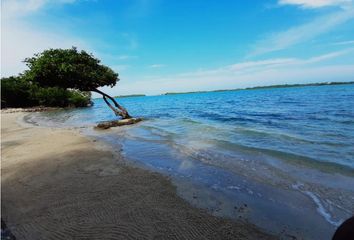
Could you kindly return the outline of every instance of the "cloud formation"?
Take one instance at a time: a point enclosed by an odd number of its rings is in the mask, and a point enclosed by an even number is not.
[[[163,64],[153,64],[148,66],[150,67],[148,68],[161,68],[166,66]]]
[[[48,5],[53,4],[64,4],[73,3],[77,0],[4,0],[1,2],[2,12],[2,17],[5,18],[18,18],[36,12],[42,8]]]
[[[346,41],[336,42],[331,45],[350,45],[354,44],[354,40],[348,40],[350,41]]]
[[[255,45],[254,49],[249,55],[249,57],[255,56],[286,49],[298,44],[300,44],[312,40],[321,35],[329,32],[335,30],[339,26],[349,21],[354,19],[354,8],[350,8],[346,9],[340,10],[333,13],[320,16],[309,22],[298,26],[292,27],[285,31],[273,33],[269,35],[263,39],[259,40]],[[302,1],[305,2],[312,2],[310,1]]]
[[[346,55],[352,56],[354,52],[354,48],[349,48],[341,51],[331,52],[305,59],[297,58],[285,58],[267,59],[255,61],[249,61],[237,63],[213,69],[202,69],[191,72],[173,75],[144,77],[135,82],[127,76],[124,80],[120,82],[118,87],[114,88],[104,88],[104,90],[112,94],[131,94],[135,93],[158,94],[166,92],[175,92],[208,90],[240,88],[267,85],[318,82],[345,81],[353,81],[354,71],[354,64],[334,64],[328,65],[331,59],[343,57]]]
[[[279,0],[278,4],[279,3],[281,5],[297,5],[303,8],[318,8],[332,6],[345,7],[349,7],[354,4],[352,0]]]
[[[26,20],[26,16],[37,12],[49,4],[62,4],[73,3],[75,0],[61,0],[57,1],[45,0],[6,0],[2,2],[2,23],[1,30],[2,34],[1,49],[1,77],[5,77],[18,74],[27,68],[23,62],[22,62],[25,58],[33,56],[33,54],[37,53],[49,48],[70,48],[75,45],[79,48],[89,48],[86,42],[78,38],[64,34],[40,30],[35,26],[28,24]]]

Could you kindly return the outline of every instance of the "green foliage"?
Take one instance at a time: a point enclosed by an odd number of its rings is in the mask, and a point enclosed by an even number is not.
[[[69,105],[77,107],[86,107],[89,103],[90,105],[91,94],[87,94],[82,92],[76,91],[69,91],[69,95],[68,99],[69,101]]]
[[[24,80],[23,78],[19,77],[11,77],[7,78],[2,78],[1,81],[1,101],[2,107],[29,107],[35,105],[36,105],[36,101],[33,97],[34,88],[32,86],[30,82]]]
[[[2,107],[28,107],[41,105],[46,106],[68,107],[66,106],[84,107],[91,103],[91,95],[89,91],[92,91],[99,87],[107,85],[113,87],[119,79],[118,74],[108,67],[101,64],[99,60],[92,55],[84,51],[79,51],[74,47],[70,49],[52,49],[46,50],[29,58],[24,61],[29,68],[21,76],[1,79],[1,99]]]
[[[38,88],[38,90],[34,93],[36,99],[38,99],[39,105],[53,107],[57,106],[62,107],[68,106],[68,100],[69,94],[67,90],[59,88],[54,87],[52,88]]]
[[[90,94],[84,93],[80,91],[69,90],[61,88],[55,87],[41,87],[37,84],[30,81],[23,76],[18,77],[13,77],[5,78],[1,79],[1,99],[2,107],[27,107],[38,106],[61,107],[66,107],[70,106],[75,107],[82,107],[87,106],[90,102]]]
[[[100,64],[100,60],[97,59],[92,55],[84,51],[79,51],[74,47],[70,49],[52,49],[46,50],[41,53],[35,55],[34,57],[25,59],[25,62],[29,68],[25,73],[26,77],[44,87],[55,87],[77,89],[83,91],[91,91],[99,87],[107,85],[113,87],[119,79],[118,74],[108,67]]]

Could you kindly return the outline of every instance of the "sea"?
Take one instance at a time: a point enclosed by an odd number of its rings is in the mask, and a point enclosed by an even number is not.
[[[118,102],[128,109],[129,113],[135,117],[142,117],[144,120],[138,124],[105,130],[95,130],[94,126],[101,121],[118,119],[101,99],[95,99],[92,107],[37,113],[32,113],[26,117],[26,121],[41,126],[76,129],[84,134],[104,142],[125,156],[126,163],[160,173],[171,179],[178,194],[192,205],[205,210],[214,215],[252,223],[264,230],[277,235],[282,239],[330,239],[339,225],[348,218],[354,215],[354,84],[337,85],[308,86],[227,91],[118,98]]]

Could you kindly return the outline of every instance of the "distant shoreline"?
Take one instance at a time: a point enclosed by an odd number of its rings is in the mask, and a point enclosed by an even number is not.
[[[211,90],[205,91],[200,91],[180,92],[170,92],[154,95],[150,95],[153,96],[174,95],[185,94],[203,93],[218,92],[228,92],[232,91],[249,90],[269,89],[276,88],[286,88],[299,87],[318,86],[339,85],[343,85],[354,84],[354,80],[349,82],[331,82],[319,83],[299,84],[284,84],[278,85],[260,86],[244,88],[228,89]],[[144,94],[130,94],[128,95],[122,95],[114,96],[114,98],[121,98],[140,97],[145,97],[148,95]],[[101,97],[97,97],[99,98],[92,98],[95,99],[101,99]]]
[[[129,95],[122,95],[114,96],[114,98],[122,98],[137,97],[143,97],[147,95],[143,94],[131,94]]]
[[[282,88],[302,87],[313,86],[318,86],[337,85],[341,85],[354,84],[354,81],[350,81],[352,82],[333,82],[319,83],[299,84],[285,84],[279,85],[259,86],[246,88],[228,89],[213,90],[207,91],[202,91],[182,92],[168,92],[160,95],[170,95],[185,94],[200,93],[219,92],[237,91],[244,90],[254,90],[263,89]]]

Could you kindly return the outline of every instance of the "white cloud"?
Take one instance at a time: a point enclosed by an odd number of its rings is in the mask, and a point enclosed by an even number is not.
[[[320,62],[334,58],[340,57],[340,56],[349,54],[353,52],[354,50],[354,48],[349,48],[342,50],[333,52],[326,54],[314,57],[311,58],[306,61],[303,61],[303,64],[315,63]]]
[[[331,6],[346,7],[350,7],[353,3],[353,1],[351,0],[279,0],[278,4],[279,3],[281,5],[297,5],[303,8],[318,8]]]
[[[265,85],[318,82],[343,81],[353,81],[354,71],[354,64],[345,64],[329,65],[327,61],[327,66],[319,66],[319,63],[326,63],[326,61],[346,55],[352,56],[354,52],[354,48],[344,49],[344,50],[325,54],[306,59],[292,58],[283,58],[244,62],[228,65],[220,68],[201,70],[180,74],[161,77],[146,77],[135,82],[127,76],[114,88],[104,88],[104,90],[114,95],[139,93],[152,94],[158,94],[166,92],[175,92],[240,88]]]
[[[20,0],[6,0],[2,1],[2,17],[9,18],[11,18],[25,15],[38,10],[42,7],[43,7],[46,2],[46,0],[30,0],[26,1]]]
[[[22,0],[6,0],[2,2],[2,10],[1,43],[1,77],[6,77],[12,75],[16,75],[26,69],[26,65],[22,62],[26,57],[30,57],[34,54],[49,48],[69,48],[73,46],[86,49],[89,48],[84,41],[75,37],[59,33],[55,33],[47,31],[41,31],[38,27],[30,25],[26,21],[26,15],[35,13],[41,9],[47,4],[54,3],[56,4],[71,3],[75,1],[71,0],[62,0],[58,1],[42,0],[30,0],[26,1]]]
[[[126,70],[132,66],[124,64],[123,64],[121,65],[116,65],[110,66],[113,70],[120,73],[122,71]]]
[[[284,67],[288,67],[305,66],[309,64],[313,64],[321,62],[349,54],[354,52],[354,48],[348,48],[344,50],[336,51],[306,59],[292,58],[284,58],[270,59],[255,61],[251,61],[239,63],[227,66],[225,68],[231,71],[242,73],[245,72],[252,72],[264,69],[271,69]]]
[[[139,58],[137,56],[127,55],[121,55],[116,57],[118,58],[116,59],[121,60],[127,60]]]
[[[62,4],[73,3],[77,0],[4,0],[1,2],[2,12],[1,10],[2,16],[2,18],[18,18],[36,12],[47,5],[52,4]]]
[[[247,74],[234,73],[230,72],[220,72],[220,74],[209,75],[209,74],[202,75],[201,73],[199,77],[194,76],[184,77],[175,76],[162,78],[151,79],[146,79],[136,82],[130,82],[128,78],[126,78],[118,83],[117,87],[111,88],[103,88],[108,94],[117,95],[140,93],[152,95],[168,92],[176,92],[197,91],[206,90],[229,89],[271,85],[282,84],[292,84],[305,83],[322,82],[345,81],[353,81],[354,71],[354,64],[349,65],[337,65],[322,67],[305,68],[301,67],[293,68],[289,69],[285,68],[265,69],[260,71]]]
[[[352,41],[346,41],[336,42],[331,45],[349,45],[354,44],[354,40],[350,40]]]
[[[4,77],[12,75],[16,75],[26,69],[26,65],[22,62],[25,58],[33,56],[33,54],[38,53],[46,49],[53,48],[70,48],[75,46],[81,49],[88,49],[86,43],[79,39],[70,36],[66,36],[40,31],[31,26],[22,23],[22,22],[13,21],[11,22],[3,22],[1,32],[2,30],[1,53],[1,76]]]
[[[153,64],[148,66],[150,67],[148,68],[161,68],[166,66],[163,64]]]
[[[339,26],[353,19],[354,19],[354,8],[349,8],[351,9],[341,10],[334,13],[319,17],[308,23],[299,26],[293,27],[287,30],[282,32],[274,33],[256,43],[253,51],[248,56],[254,56],[276,51],[282,50],[298,44],[306,42],[315,38],[323,34],[335,30]]]

